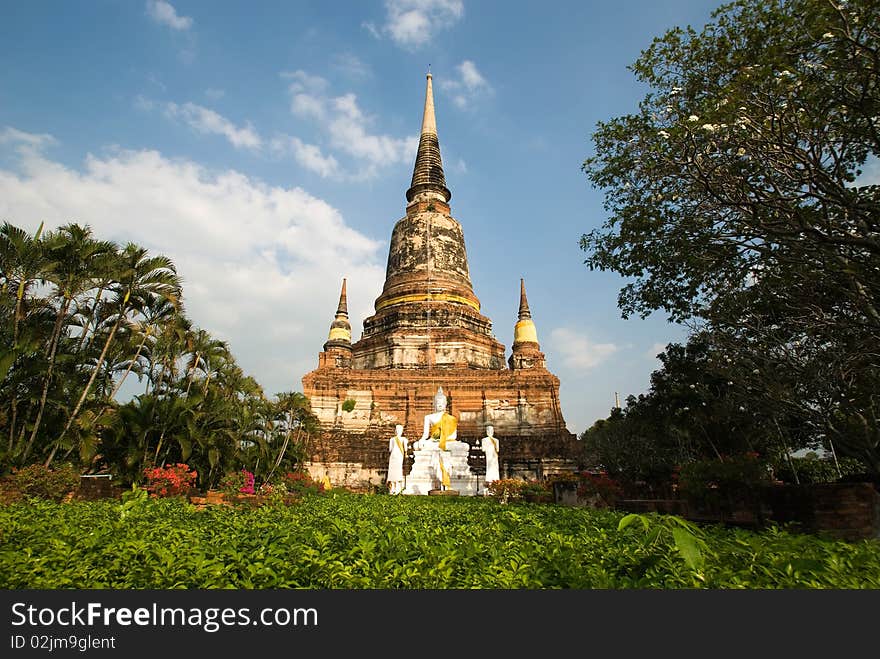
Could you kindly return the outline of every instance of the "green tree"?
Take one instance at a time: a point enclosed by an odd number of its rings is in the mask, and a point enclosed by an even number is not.
[[[22,393],[31,389],[21,379],[22,374],[34,375],[33,357],[44,343],[45,331],[31,321],[39,317],[37,312],[28,318],[30,311],[38,312],[47,306],[39,302],[31,303],[30,290],[44,279],[54,265],[48,257],[42,237],[43,224],[32,237],[26,231],[5,222],[0,229],[0,274],[3,310],[3,343],[0,355],[0,374],[4,377],[17,363],[18,371],[11,382],[7,423],[9,436],[8,450],[11,454],[14,449],[17,433],[24,433],[27,426],[23,423],[19,424],[19,405]]]
[[[96,364],[91,369],[91,375],[46,461],[46,466],[50,465],[58,448],[63,445],[64,438],[82,408],[103,365],[111,344],[120,327],[128,318],[129,314],[142,314],[159,296],[173,301],[180,299],[180,285],[174,264],[165,256],[150,257],[147,250],[129,242],[120,255],[118,280],[113,284],[112,315],[112,322]]]
[[[275,468],[285,469],[302,459],[305,438],[317,425],[306,398],[298,393],[279,394],[278,400],[268,400],[258,382],[240,369],[228,345],[193,325],[183,312],[181,285],[173,262],[131,243],[123,247],[95,238],[88,226],[68,224],[52,232],[29,233],[8,223],[0,226],[0,420],[3,436],[0,451],[2,471],[32,462],[51,464],[58,454],[66,461],[73,452],[84,468],[109,467],[123,483],[139,482],[145,466],[184,462],[197,468],[202,487],[214,485],[223,474],[246,467],[263,476]],[[147,392],[121,404],[115,399],[131,372],[148,379]]]
[[[584,162],[584,170],[592,184],[604,190],[609,220],[580,239],[590,268],[615,271],[630,280],[620,292],[619,305],[624,316],[665,310],[674,321],[695,321],[724,343],[735,362],[757,361],[758,377],[748,379],[749,403],[765,398],[781,400],[815,428],[816,439],[838,438],[849,454],[862,458],[880,473],[880,403],[875,384],[880,378],[880,188],[862,172],[880,157],[880,39],[880,4],[826,0],[752,0],[721,6],[703,31],[677,28],[656,39],[630,69],[650,90],[635,113],[600,123],[594,134],[595,153]]]
[[[73,224],[68,224],[55,231],[46,240],[47,255],[54,266],[47,272],[47,279],[53,286],[52,296],[56,299],[57,310],[55,322],[47,350],[48,366],[44,377],[39,404],[32,426],[30,437],[22,459],[26,460],[33,446],[39,431],[56,362],[57,352],[72,307],[80,296],[93,287],[92,272],[96,269],[94,264],[115,254],[116,246],[112,242],[94,240],[90,227]]]
[[[300,463],[306,458],[309,436],[319,430],[319,423],[312,411],[308,398],[300,392],[281,392],[275,395],[271,411],[273,416],[271,448],[276,451],[265,477],[267,481],[280,469]]]

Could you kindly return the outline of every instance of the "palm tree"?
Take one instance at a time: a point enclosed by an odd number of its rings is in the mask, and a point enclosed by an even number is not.
[[[47,351],[48,366],[43,382],[40,399],[29,439],[22,458],[23,463],[29,455],[40,427],[56,360],[57,350],[65,319],[74,300],[93,286],[92,272],[96,260],[115,253],[117,248],[114,243],[107,241],[97,241],[93,239],[91,229],[75,224],[67,224],[46,238],[46,247],[54,266],[47,275],[47,280],[54,285],[53,297],[58,301],[57,313],[52,334]]]
[[[169,317],[159,324],[155,343],[152,351],[149,369],[149,379],[147,390],[157,395],[162,395],[164,387],[170,387],[177,379],[179,365],[188,351],[191,344],[192,323],[184,314],[177,314]]]
[[[99,334],[98,328],[101,324],[103,312],[107,311],[109,307],[104,298],[105,293],[110,289],[122,267],[121,263],[122,253],[117,245],[112,252],[100,255],[90,261],[90,270],[91,286],[89,290],[94,292],[90,303],[82,302],[75,311],[81,330],[76,350],[77,354],[83,354],[88,348],[91,343]]]
[[[4,427],[10,425],[6,451],[10,466],[12,460],[20,458],[27,439],[27,419],[38,404],[41,379],[45,373],[46,365],[43,353],[51,335],[56,310],[45,299],[37,297],[27,297],[22,305],[23,315],[19,328],[17,346],[5,353],[12,358],[6,360],[8,367],[0,383],[0,397],[3,401],[2,410],[4,418],[0,420]],[[11,335],[11,323],[2,330],[4,346],[12,346]]]
[[[31,237],[27,232],[5,221],[0,230],[0,278],[2,282],[2,296],[5,300],[11,290],[15,290],[15,299],[11,322],[11,342],[9,349],[0,354],[0,375],[4,375],[22,354],[26,346],[21,346],[20,333],[25,314],[26,296],[30,288],[39,281],[43,281],[54,265],[47,256],[42,239],[43,223]],[[13,395],[10,402],[9,437],[9,448],[11,452],[15,439],[18,420],[18,397]]]
[[[278,427],[283,433],[283,441],[272,466],[265,479],[269,480],[277,468],[281,465],[294,433],[296,437],[294,443],[299,450],[295,458],[300,461],[303,456],[301,455],[303,434],[307,436],[318,428],[317,419],[312,412],[309,399],[303,394],[299,392],[282,392],[275,395],[274,407],[276,418],[279,422]]]
[[[143,312],[143,316],[140,320],[128,321],[128,328],[141,337],[133,357],[127,361],[127,368],[115,386],[109,397],[112,401],[115,397],[119,390],[141,356],[146,346],[147,342],[151,339],[155,340],[156,336],[162,325],[171,321],[180,311],[179,305],[172,300],[165,297],[155,297]]]
[[[189,393],[196,369],[200,367],[205,375],[205,392],[209,381],[212,363],[220,363],[230,357],[229,348],[226,342],[213,338],[208,332],[202,329],[197,329],[191,336],[191,342],[190,347],[191,355],[187,366],[188,370],[187,384],[185,394]]]
[[[180,282],[173,262],[165,256],[149,257],[146,249],[128,242],[121,255],[121,266],[118,278],[111,286],[114,296],[111,303],[113,323],[105,341],[101,354],[92,370],[91,375],[51,452],[45,463],[49,467],[59,446],[82,408],[103,365],[111,344],[119,328],[131,313],[142,313],[158,297],[163,297],[176,304],[180,297]]]
[[[17,346],[18,332],[23,316],[23,302],[28,289],[38,281],[44,280],[54,265],[47,257],[45,246],[41,238],[43,227],[41,223],[34,236],[29,236],[27,232],[4,221],[0,231],[0,276],[3,280],[2,288],[4,293],[11,287],[16,287],[16,299],[13,320],[13,331],[12,348]]]

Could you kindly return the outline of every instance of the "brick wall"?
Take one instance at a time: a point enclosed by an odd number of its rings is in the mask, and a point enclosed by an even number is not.
[[[780,524],[792,524],[796,530],[808,533],[819,533],[839,539],[850,541],[880,537],[880,494],[872,483],[829,483],[802,485],[778,485],[766,488],[760,493],[760,518]],[[755,510],[738,509],[722,513],[711,513],[691,508],[684,500],[620,500],[617,505],[618,509],[636,513],[656,512],[666,514],[675,514],[690,520],[700,522],[722,522],[753,527],[760,526],[761,521]]]
[[[765,489],[763,498],[771,519],[777,523],[793,522],[808,532],[819,532],[846,540],[855,540],[880,537],[880,494],[871,483],[828,483],[807,485],[783,485]]]
[[[314,477],[321,479],[326,473],[334,485],[342,485],[354,489],[368,489],[370,484],[382,484],[387,473],[389,439],[393,431],[386,428],[379,428],[362,433],[339,431],[326,431],[313,438],[307,450],[309,458],[306,466]],[[579,445],[575,435],[567,433],[556,435],[500,438],[499,472],[502,478],[540,479],[557,473],[576,471]],[[469,464],[473,474],[485,474],[485,458],[479,447],[480,438],[463,436],[459,438],[470,445]],[[412,448],[404,466],[406,473],[412,464]]]

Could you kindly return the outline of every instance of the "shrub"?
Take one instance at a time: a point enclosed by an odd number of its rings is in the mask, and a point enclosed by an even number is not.
[[[497,499],[502,503],[507,503],[508,501],[521,499],[523,496],[522,492],[525,485],[525,481],[518,479],[499,479],[489,483],[487,489],[490,495]]]
[[[554,500],[551,481],[511,479],[500,479],[489,483],[487,487],[489,494],[502,503],[517,500],[523,500],[533,502],[549,502]]]
[[[596,508],[611,508],[622,495],[622,487],[604,471],[596,473],[585,471],[580,474],[577,492],[578,498],[588,502]]]
[[[732,456],[725,456],[720,459],[701,460],[685,464],[681,467],[678,478],[678,488],[681,496],[698,508],[713,510],[730,510],[735,506],[745,504],[749,505],[755,502],[760,488],[772,482],[770,471],[767,464],[759,458],[757,453],[751,452],[742,455]]]
[[[526,480],[521,489],[522,498],[527,501],[545,503],[553,501],[552,485],[547,481],[537,480]]]
[[[258,488],[258,494],[262,496],[271,504],[277,504],[284,503],[288,500],[289,492],[287,484],[281,480],[272,483],[268,482],[264,483]]]
[[[220,482],[220,489],[226,493],[231,495],[248,494],[255,494],[255,477],[253,473],[246,469],[241,469],[240,471],[228,473]]]
[[[192,489],[198,476],[197,472],[184,463],[178,463],[170,466],[146,468],[144,474],[146,481],[146,490],[154,497],[167,497],[184,495]]]
[[[286,483],[282,481],[277,482],[264,482],[258,489],[258,493],[262,495],[283,495],[287,494],[288,490]]]
[[[844,542],[774,529],[756,533],[745,529],[707,526],[697,529],[675,518],[650,514],[636,517],[620,531],[624,513],[559,506],[528,506],[515,511],[467,496],[440,502],[429,496],[385,497],[340,493],[335,496],[311,497],[300,505],[256,508],[216,506],[196,514],[179,498],[144,498],[136,492],[124,498],[133,508],[121,524],[118,501],[59,506],[48,501],[0,506],[0,527],[3,531],[0,571],[5,589],[272,589],[276,590],[379,589],[503,589],[509,591],[531,589],[880,589],[880,554],[874,541]]]
[[[794,458],[783,460],[774,465],[774,472],[777,478],[786,483],[796,483],[805,484],[834,482],[852,475],[865,471],[864,465],[856,459],[846,457],[839,459],[840,474],[833,459],[810,457]]]
[[[581,476],[575,472],[561,472],[563,473],[554,474],[547,479],[551,485],[558,483],[567,484],[575,484],[579,483]]]
[[[322,484],[313,480],[310,474],[305,469],[286,473],[283,481],[287,487],[288,491],[299,494],[311,494],[323,492],[324,488]]]
[[[67,495],[78,487],[80,478],[79,471],[70,464],[61,465],[53,469],[48,468],[41,464],[34,464],[13,471],[10,477],[11,485],[23,496],[40,498],[60,502]]]

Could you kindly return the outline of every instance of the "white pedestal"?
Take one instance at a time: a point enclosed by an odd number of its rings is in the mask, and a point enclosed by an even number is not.
[[[440,451],[438,442],[430,441],[421,448],[414,449],[414,460],[410,473],[406,475],[406,484],[403,494],[426,495],[432,490],[441,490],[441,473],[437,462],[441,460],[450,477],[449,489],[458,491],[460,495],[471,496],[478,494],[479,477],[471,474],[468,462],[469,446],[466,442],[456,441],[447,441],[445,451]]]

